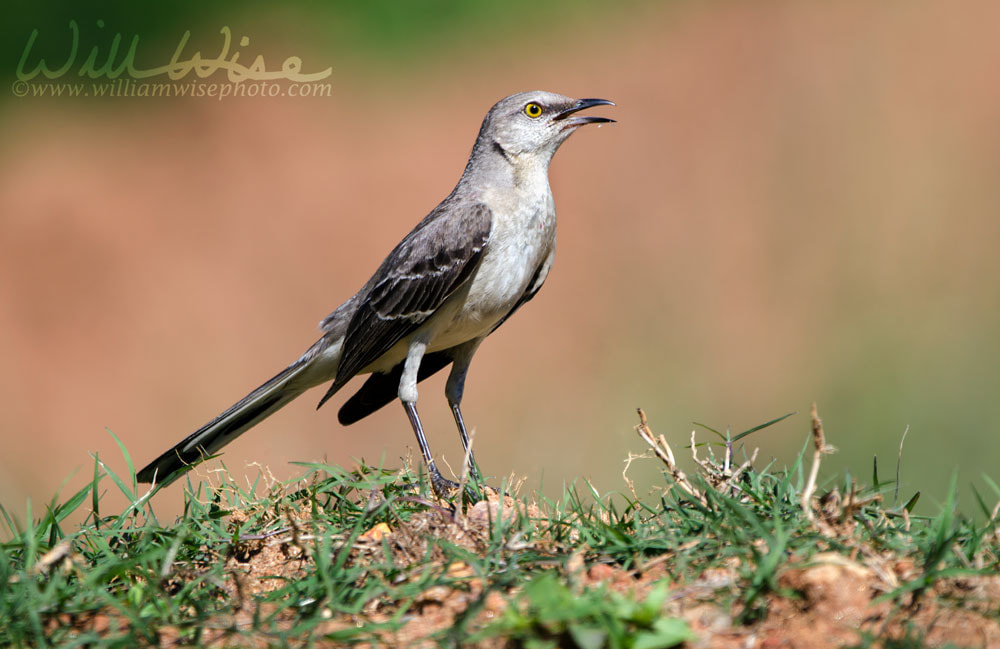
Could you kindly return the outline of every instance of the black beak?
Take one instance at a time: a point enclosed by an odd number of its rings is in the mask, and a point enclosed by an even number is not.
[[[610,100],[595,98],[578,99],[571,107],[564,110],[553,117],[553,121],[560,121],[565,120],[571,116],[573,117],[566,121],[566,126],[579,126],[590,123],[613,123],[615,120],[608,118],[593,116],[573,116],[576,113],[591,107],[605,105],[613,106],[616,104]]]

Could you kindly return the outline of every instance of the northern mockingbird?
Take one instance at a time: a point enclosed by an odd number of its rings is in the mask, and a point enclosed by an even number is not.
[[[476,471],[460,406],[470,361],[481,342],[539,290],[551,268],[555,250],[556,213],[548,178],[548,165],[559,146],[580,126],[615,120],[579,114],[583,109],[614,103],[603,99],[575,99],[548,92],[534,91],[512,95],[497,102],[486,115],[461,178],[453,191],[396,246],[363,288],[321,322],[322,337],[295,362],[139,471],[139,482],[169,481],[178,470],[213,453],[306,391],[332,380],[320,407],[358,374],[371,374],[358,391],[339,409],[340,424],[352,424],[398,398],[402,401],[436,491],[441,493],[455,486],[437,469],[417,412],[417,383],[452,364],[445,391],[472,471]]]

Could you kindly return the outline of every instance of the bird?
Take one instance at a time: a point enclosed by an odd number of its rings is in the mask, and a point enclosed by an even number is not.
[[[435,493],[449,494],[457,485],[443,476],[435,464],[417,409],[418,383],[451,365],[444,390],[463,444],[470,471],[479,476],[461,407],[469,365],[480,344],[538,292],[552,268],[556,244],[556,213],[548,176],[549,162],[564,141],[582,126],[616,121],[581,112],[597,106],[615,106],[611,100],[592,98],[576,99],[550,92],[529,90],[502,98],[486,114],[462,174],[454,189],[399,242],[361,289],[319,323],[323,335],[289,366],[145,466],[135,477],[142,483],[167,484],[311,388],[330,383],[317,408],[323,405],[358,374],[370,375],[338,411],[338,421],[346,426],[358,421],[399,398],[418,442]]]

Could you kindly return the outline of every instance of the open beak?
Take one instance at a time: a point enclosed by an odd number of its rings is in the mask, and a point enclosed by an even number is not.
[[[591,123],[612,123],[616,121],[609,118],[585,115],[577,115],[578,112],[595,106],[608,105],[614,107],[615,103],[609,100],[596,98],[587,98],[577,100],[571,107],[559,113],[552,118],[552,121],[559,121],[563,122],[563,128],[576,127]]]

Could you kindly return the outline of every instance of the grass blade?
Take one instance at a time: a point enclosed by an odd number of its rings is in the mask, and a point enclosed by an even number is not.
[[[753,433],[782,421],[798,413],[794,411],[753,427],[733,437],[731,442],[735,442]]]

